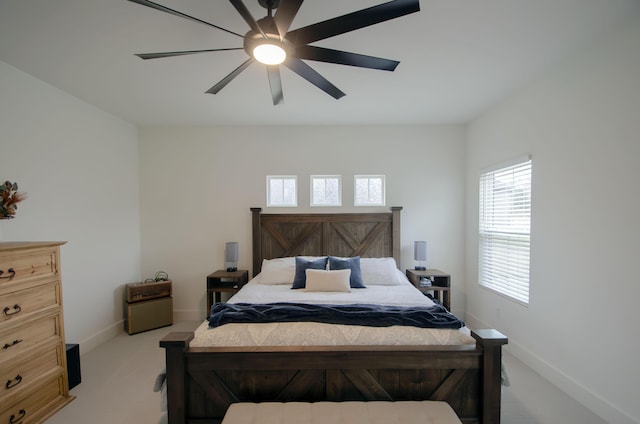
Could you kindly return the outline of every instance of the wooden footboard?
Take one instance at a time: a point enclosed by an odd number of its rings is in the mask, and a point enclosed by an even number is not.
[[[405,346],[235,347],[189,348],[194,333],[171,333],[159,342],[166,351],[168,407],[168,424],[201,423],[220,423],[228,407],[235,402],[285,401],[302,401],[441,400],[449,403],[464,423],[496,424],[500,422],[501,358],[502,345],[507,344],[507,337],[494,330],[479,330],[472,333],[477,342],[476,346]]]

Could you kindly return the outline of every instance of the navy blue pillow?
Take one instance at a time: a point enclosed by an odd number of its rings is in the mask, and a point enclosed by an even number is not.
[[[325,270],[329,258],[325,257],[314,260],[308,260],[300,257],[296,257],[295,260],[296,265],[294,281],[293,282],[292,289],[298,289],[305,288],[306,284],[306,269],[312,269]]]
[[[329,256],[329,269],[334,270],[351,269],[350,284],[350,288],[367,288],[363,281],[361,272],[360,263],[360,257],[358,256],[344,259],[336,257]]]

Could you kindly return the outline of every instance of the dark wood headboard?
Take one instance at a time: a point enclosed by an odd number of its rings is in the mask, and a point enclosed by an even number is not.
[[[391,207],[391,213],[350,213],[322,214],[307,213],[303,214],[263,214],[261,208],[252,208],[253,246],[253,276],[260,272],[263,259],[293,256],[321,256],[330,255],[344,257],[358,256],[363,257],[393,257],[400,267],[401,246],[400,241],[400,213],[403,207]]]

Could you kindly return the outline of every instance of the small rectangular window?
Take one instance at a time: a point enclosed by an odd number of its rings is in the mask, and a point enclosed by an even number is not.
[[[297,207],[297,176],[267,176],[267,207]]]
[[[311,206],[341,206],[341,176],[324,176],[316,175],[311,177]]]
[[[385,175],[355,175],[354,202],[355,206],[385,206]]]
[[[531,206],[531,184],[532,166],[531,159],[527,158],[514,164],[484,173],[480,176],[479,197],[479,284],[525,304],[529,303],[530,236]]]

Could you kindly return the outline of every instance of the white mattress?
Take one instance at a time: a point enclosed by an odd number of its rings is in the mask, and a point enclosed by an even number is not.
[[[447,403],[438,401],[414,401],[392,402],[371,401],[373,402],[327,402],[305,403],[298,402],[282,403],[236,403],[231,405],[221,424],[374,424],[462,424],[452,409]]]
[[[195,336],[190,346],[195,347],[218,346],[321,346],[392,345],[453,345],[476,344],[468,328],[456,329],[431,329],[405,326],[375,327],[316,323],[307,322],[289,323],[229,324],[212,329],[208,329],[208,322],[204,321],[195,331]],[[405,284],[389,286],[370,285],[365,289],[352,289],[350,293],[322,292],[306,292],[302,290],[292,290],[289,285],[276,285],[260,284],[254,278],[230,299],[228,303],[259,303],[292,302],[336,304],[370,303],[386,305],[427,306],[433,305],[433,301],[426,297],[409,282]]]

